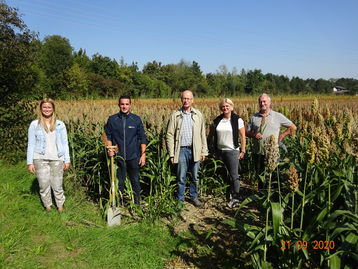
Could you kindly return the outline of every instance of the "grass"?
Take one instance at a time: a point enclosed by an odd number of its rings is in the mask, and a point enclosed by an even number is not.
[[[172,253],[180,244],[177,238],[173,238],[167,228],[163,224],[144,223],[130,223],[114,228],[108,228],[100,213],[98,206],[87,200],[83,192],[69,182],[65,181],[66,212],[61,214],[54,210],[49,214],[44,213],[38,193],[37,181],[34,175],[29,174],[24,167],[24,163],[13,166],[9,166],[2,163],[0,167],[0,268],[162,268],[168,259],[173,257]]]

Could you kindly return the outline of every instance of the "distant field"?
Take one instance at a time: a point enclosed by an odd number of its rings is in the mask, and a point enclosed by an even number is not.
[[[57,112],[58,118],[64,121],[79,120],[87,122],[96,123],[106,122],[108,116],[118,112],[118,100],[115,99],[111,100],[93,100],[71,101],[57,101]],[[180,107],[180,98],[163,99],[159,98],[157,99],[133,99],[132,104],[132,111],[142,117],[143,121],[148,123],[155,128],[163,128],[169,117],[171,111]],[[274,109],[281,109],[293,112],[302,111],[309,108],[315,96],[281,96],[272,98],[272,104]],[[351,109],[353,113],[358,113],[358,97],[350,96],[317,96],[320,103],[321,112],[327,109],[338,110],[345,108]],[[257,103],[257,96],[253,97],[232,98],[235,105],[235,109],[242,117],[246,122],[252,113],[256,112],[258,108]],[[220,98],[196,98],[194,102],[194,106],[201,110],[209,122],[211,120],[220,113],[217,106]]]

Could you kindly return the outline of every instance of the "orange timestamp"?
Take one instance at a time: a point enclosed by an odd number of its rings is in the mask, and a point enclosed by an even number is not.
[[[281,250],[292,249],[290,248],[303,249],[307,249],[324,250],[335,249],[335,241],[321,240],[305,241],[307,240],[300,240],[293,242],[290,241],[292,240],[281,240]]]

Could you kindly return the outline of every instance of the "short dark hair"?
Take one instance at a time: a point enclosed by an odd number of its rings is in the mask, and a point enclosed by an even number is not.
[[[120,104],[120,100],[123,99],[129,99],[131,105],[131,97],[127,95],[123,95],[119,97],[119,102]]]

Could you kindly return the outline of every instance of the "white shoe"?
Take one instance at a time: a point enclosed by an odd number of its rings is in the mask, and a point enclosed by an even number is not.
[[[232,199],[227,203],[229,204],[227,204],[229,208],[234,208],[239,202],[239,200],[237,199]]]

